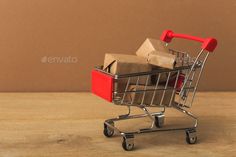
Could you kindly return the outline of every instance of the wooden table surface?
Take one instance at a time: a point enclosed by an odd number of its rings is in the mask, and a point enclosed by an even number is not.
[[[25,157],[29,156],[38,157],[44,156],[59,157],[98,157],[102,156],[111,157],[129,156],[144,157],[174,156],[181,157],[236,157],[236,93],[230,92],[224,92],[214,93],[209,92],[207,93],[198,93],[194,104],[190,110],[199,117],[198,135],[199,141],[196,145],[190,145],[186,144],[184,131],[168,132],[162,132],[139,135],[135,137],[135,143],[136,149],[131,152],[124,152],[121,146],[121,136],[116,136],[109,138],[105,138],[102,133],[104,120],[126,112],[127,107],[116,106],[106,102],[95,96],[89,93],[0,93],[0,157]],[[166,111],[166,125],[184,125],[190,123],[185,117],[172,109]],[[125,130],[131,130],[139,126],[148,126],[149,122],[148,119],[140,119],[116,124],[121,128]],[[141,113],[136,108],[135,112]]]

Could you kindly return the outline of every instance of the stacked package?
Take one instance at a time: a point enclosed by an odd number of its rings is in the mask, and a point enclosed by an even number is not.
[[[158,40],[147,38],[141,46],[136,52],[136,55],[132,55],[118,54],[109,53],[105,54],[103,69],[104,70],[112,74],[118,75],[145,72],[163,68],[172,69],[175,67],[176,61],[176,56],[169,53],[164,43]],[[130,92],[125,96],[125,100],[133,103],[134,104],[150,104],[150,103],[158,105],[161,103],[165,105],[169,105],[173,102],[174,98],[173,97],[174,95],[172,90],[165,90],[164,97],[163,94],[164,90],[154,91],[157,79],[157,75],[147,80],[147,77],[140,77],[137,85],[137,79],[130,80],[128,88],[127,86],[127,80],[120,80],[116,84],[115,91],[123,93],[126,90],[130,91],[134,91],[134,92]],[[167,73],[163,73],[159,79],[160,85],[158,85],[158,88],[165,88],[165,82],[167,79]],[[152,89],[145,93],[145,97],[143,100],[143,93],[134,93],[139,90],[144,90],[146,89]],[[174,78],[175,80],[176,75],[174,74],[170,76],[170,79]]]

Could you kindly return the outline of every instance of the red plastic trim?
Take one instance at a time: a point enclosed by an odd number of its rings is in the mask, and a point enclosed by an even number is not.
[[[93,70],[91,74],[92,74],[92,93],[93,93],[102,98],[110,102],[112,102],[112,98],[113,84],[113,78],[110,76],[96,70]]]
[[[217,40],[213,38],[202,38],[188,35],[184,34],[177,34],[170,30],[164,30],[160,38],[163,41],[169,43],[174,38],[180,38],[196,41],[201,42],[202,44],[201,48],[210,52],[213,52],[215,49],[217,45]]]

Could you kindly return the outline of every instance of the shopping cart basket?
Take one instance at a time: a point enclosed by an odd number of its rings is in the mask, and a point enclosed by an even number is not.
[[[198,54],[194,59],[188,53],[169,49],[169,52],[177,56],[177,64],[174,69],[160,69],[144,72],[119,75],[113,75],[102,70],[102,66],[95,68],[92,72],[92,92],[97,95],[117,105],[123,105],[128,107],[128,114],[121,115],[116,118],[109,119],[104,122],[104,135],[107,137],[112,137],[115,131],[123,137],[122,147],[126,150],[132,150],[134,147],[134,135],[137,134],[162,131],[181,130],[185,130],[186,134],[186,142],[190,144],[196,143],[197,139],[196,131],[197,125],[197,119],[193,114],[185,109],[191,108],[202,72],[210,51],[213,52],[217,45],[216,39],[212,38],[207,38],[205,39],[182,34],[177,34],[169,30],[165,30],[161,37],[162,41],[166,42],[166,45],[171,42],[173,38],[180,38],[197,41],[202,43],[200,52]],[[163,128],[165,116],[165,110],[167,107],[176,109],[194,120],[192,126],[175,128]],[[137,118],[141,118],[144,117],[148,117],[152,120],[149,128],[140,129],[136,131],[124,132],[115,127],[114,122],[124,120]],[[144,114],[135,115],[131,115],[131,107],[133,106],[137,107],[144,111]],[[158,107],[162,110],[158,112],[150,112],[147,107]],[[144,88],[138,88],[140,79],[145,79],[146,83],[142,87]],[[122,89],[118,88],[121,83],[126,84]],[[154,85],[150,87],[148,83],[150,80]],[[134,87],[131,90],[130,86]]]

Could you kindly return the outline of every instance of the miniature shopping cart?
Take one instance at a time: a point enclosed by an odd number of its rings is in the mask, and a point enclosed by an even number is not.
[[[169,30],[165,30],[161,37],[162,41],[166,42],[166,45],[171,42],[173,38],[182,38],[197,41],[202,43],[200,52],[198,54],[195,58],[191,57],[188,53],[169,49],[169,53],[176,55],[177,59],[177,63],[174,69],[168,69],[162,68],[155,70],[144,72],[119,75],[113,75],[102,70],[102,66],[95,68],[92,72],[92,92],[97,95],[117,105],[123,105],[128,107],[128,114],[121,115],[116,118],[109,119],[104,122],[104,135],[107,137],[112,137],[115,132],[119,134],[123,137],[122,147],[126,150],[132,150],[134,147],[134,135],[138,134],[162,131],[184,130],[186,133],[186,142],[190,144],[195,144],[197,140],[196,130],[197,126],[197,119],[193,114],[186,110],[187,109],[191,108],[202,72],[210,51],[213,52],[217,45],[216,39],[212,38],[208,38],[204,39],[182,34],[177,34]],[[165,110],[167,108],[173,108],[193,119],[193,125],[188,127],[170,128],[164,128]],[[138,129],[137,131],[124,132],[115,127],[114,122],[122,120],[134,119],[135,118],[141,118],[144,117],[149,117],[151,121],[149,128]],[[135,115],[131,115],[131,107],[137,107],[144,111],[144,114]],[[150,112],[148,107],[160,107],[160,112]],[[138,88],[141,79],[145,79],[146,81],[142,88]],[[121,83],[126,84],[122,89],[118,88]],[[148,85],[150,81],[154,84],[152,87]],[[134,87],[131,90],[130,86]]]

